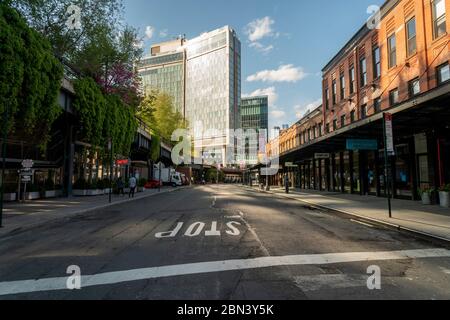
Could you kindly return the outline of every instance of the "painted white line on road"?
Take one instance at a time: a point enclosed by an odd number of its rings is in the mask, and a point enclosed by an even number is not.
[[[234,215],[236,216],[225,216],[226,219],[239,219],[243,218],[239,215]]]
[[[364,222],[352,219],[350,221],[358,224],[363,225],[370,228],[374,228],[372,227],[374,226],[367,223],[364,223]]]
[[[322,265],[342,263],[377,261],[434,258],[450,257],[450,250],[442,249],[426,249],[422,250],[393,251],[389,252],[358,252],[287,256],[269,257],[241,260],[230,260],[177,265],[120,271],[87,276],[82,276],[81,283],[83,288],[105,285],[109,285],[142,280],[201,274],[264,268],[286,266],[315,265]],[[62,290],[67,290],[66,284],[68,277],[62,277],[60,278],[51,278],[36,280],[31,280],[8,282],[4,282],[0,283],[0,296],[16,294],[38,292]]]
[[[440,270],[441,269],[443,273],[448,274],[450,275],[450,269],[442,268],[441,266]]]
[[[294,283],[303,291],[309,292],[312,291],[316,291],[324,289],[343,289],[348,288],[367,287],[367,276],[363,275],[357,275],[335,274],[322,274],[320,275],[314,275],[300,276],[294,277]]]

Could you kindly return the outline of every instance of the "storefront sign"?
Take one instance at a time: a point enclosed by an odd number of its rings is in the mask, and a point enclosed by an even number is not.
[[[388,113],[384,114],[386,137],[386,147],[388,155],[392,156],[395,155],[394,143],[393,136],[392,114]]]
[[[355,150],[353,151],[360,150],[378,150],[378,144],[377,140],[361,139],[348,139],[347,142],[347,150]]]
[[[286,162],[285,165],[285,167],[290,168],[294,168],[298,167],[298,165],[294,165],[294,163],[292,162]]]
[[[117,160],[116,163],[116,165],[121,166],[125,166],[129,165],[129,160]]]
[[[330,159],[331,157],[332,156],[328,153],[316,153],[315,155],[315,159]]]

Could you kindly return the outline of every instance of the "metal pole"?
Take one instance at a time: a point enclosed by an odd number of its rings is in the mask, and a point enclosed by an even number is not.
[[[4,192],[5,186],[4,179],[5,181],[6,159],[6,142],[8,130],[7,128],[8,122],[9,112],[8,107],[5,103],[5,108],[3,122],[3,129],[2,150],[2,169],[1,180],[0,201],[0,228],[4,227],[3,226],[3,210]]]
[[[387,141],[386,128],[386,118],[384,113],[383,115],[383,127],[384,147],[385,168],[386,185],[388,202],[389,218],[392,218],[391,194],[390,185],[390,175],[389,173],[390,171],[388,167],[389,162],[388,159]]]
[[[159,140],[160,146],[160,151],[159,172],[159,179],[158,192],[161,192],[161,188],[162,172],[162,166],[161,162],[162,160],[162,156],[161,139],[161,135]]]
[[[109,143],[110,149],[110,169],[109,194],[109,203],[112,203],[112,188],[113,170],[113,149],[112,140],[111,138]]]

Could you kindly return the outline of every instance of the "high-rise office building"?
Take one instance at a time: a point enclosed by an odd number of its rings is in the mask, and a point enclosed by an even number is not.
[[[195,137],[197,145],[201,145],[206,148],[214,148],[223,155],[223,164],[227,164],[225,160],[227,154],[235,148],[236,142],[230,130],[240,129],[240,116],[239,109],[241,97],[241,44],[234,30],[227,26],[222,28],[206,33],[194,39],[187,41],[185,45],[186,51],[186,118],[191,126],[201,125],[204,131],[202,136]]]
[[[252,139],[255,141],[246,140],[245,163],[249,165],[253,165],[259,163],[259,153],[264,151],[264,147],[268,140],[268,96],[260,96],[258,97],[250,97],[242,99],[240,108],[241,124],[243,130],[246,131],[251,130],[257,134],[256,138]]]
[[[153,45],[151,48],[151,55],[143,59],[138,66],[138,71],[141,77],[143,90],[146,92],[153,90],[168,94],[173,100],[174,108],[184,116],[185,114],[185,53],[183,49],[184,38],[180,38],[175,40]]]
[[[143,83],[143,89],[147,91],[153,89],[169,94],[173,99],[175,108],[182,113],[193,131],[193,136],[197,149],[214,149],[215,158],[221,158],[220,163],[224,165],[229,165],[230,157],[236,150],[237,139],[232,132],[241,127],[239,109],[241,102],[241,44],[234,30],[226,26],[219,29],[205,33],[189,41],[183,38],[151,46],[151,56],[144,58],[138,67]]]

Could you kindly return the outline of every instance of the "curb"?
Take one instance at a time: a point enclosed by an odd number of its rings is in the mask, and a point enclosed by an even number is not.
[[[115,202],[109,203],[104,204],[89,208],[69,213],[69,214],[50,218],[48,219],[44,219],[38,222],[32,223],[13,229],[2,234],[0,233],[0,239],[13,236],[19,233],[27,231],[41,226],[47,223],[53,223],[62,220],[71,218],[76,216],[81,215],[92,213],[98,211],[114,206],[129,203],[146,199],[160,195],[167,194],[191,188],[189,185],[184,187],[180,187],[175,189],[165,190],[158,193],[154,193],[139,197],[140,198],[135,198],[120,200]]]
[[[350,212],[340,209],[332,208],[327,206],[314,203],[284,194],[274,193],[276,192],[270,191],[262,190],[250,187],[242,186],[246,189],[257,191],[264,193],[278,196],[289,199],[298,201],[307,204],[313,208],[327,210],[325,211],[333,212],[350,216],[353,218],[358,218],[358,221],[371,223],[386,227],[390,229],[394,229],[400,232],[404,232],[412,235],[423,240],[430,241],[434,243],[438,243],[446,246],[450,246],[450,239],[431,234],[425,232],[395,224],[374,218],[369,217]]]

